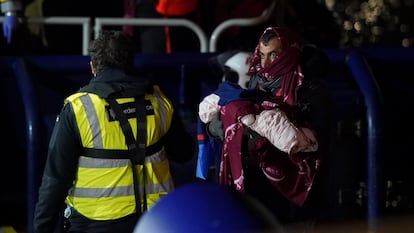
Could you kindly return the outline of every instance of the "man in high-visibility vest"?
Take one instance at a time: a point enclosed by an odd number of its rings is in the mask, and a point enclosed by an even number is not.
[[[132,232],[140,216],[160,199],[175,188],[168,161],[185,162],[191,160],[196,155],[196,140],[185,129],[170,100],[165,96],[157,85],[151,84],[150,80],[135,76],[132,72],[135,53],[133,40],[123,31],[103,31],[97,39],[92,42],[89,51],[91,59],[90,64],[93,77],[90,83],[65,99],[64,105],[57,120],[50,140],[48,156],[39,192],[39,199],[36,205],[34,221],[34,232],[53,232],[62,204],[66,203],[64,215],[69,232]]]

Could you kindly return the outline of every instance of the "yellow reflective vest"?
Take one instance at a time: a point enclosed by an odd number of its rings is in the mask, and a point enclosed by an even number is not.
[[[154,86],[154,92],[150,94],[145,94],[147,131],[147,137],[146,146],[156,148],[151,150],[151,154],[145,155],[144,165],[132,165],[129,155],[125,137],[118,120],[115,120],[106,100],[95,94],[82,92],[71,95],[65,100],[65,104],[71,103],[75,114],[76,121],[80,134],[80,138],[85,151],[93,151],[93,156],[86,154],[80,156],[76,179],[66,198],[67,204],[89,219],[98,220],[106,220],[117,219],[137,212],[135,198],[133,173],[132,169],[136,169],[138,176],[139,192],[141,206],[139,212],[146,210],[143,205],[145,197],[149,208],[157,202],[160,198],[173,190],[174,186],[167,158],[163,147],[159,142],[166,133],[170,127],[174,110],[169,99],[159,90],[158,86]],[[134,98],[121,98],[116,100],[122,107],[125,114],[134,113]],[[137,137],[137,123],[136,114],[135,117],[127,117],[135,138]]]

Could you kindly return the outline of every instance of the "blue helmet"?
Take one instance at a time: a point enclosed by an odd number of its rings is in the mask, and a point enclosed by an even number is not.
[[[202,233],[212,232],[217,233],[237,233],[284,232],[282,227],[276,220],[273,215],[254,199],[246,194],[238,192],[222,185],[211,183],[195,183],[180,186],[174,191],[162,198],[141,217],[134,230],[134,233]]]

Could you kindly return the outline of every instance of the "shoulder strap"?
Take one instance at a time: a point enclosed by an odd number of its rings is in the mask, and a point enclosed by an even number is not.
[[[107,99],[107,101],[114,112],[116,117],[118,120],[125,136],[126,141],[128,149],[130,153],[131,159],[134,165],[139,164],[143,164],[144,162],[145,151],[146,141],[146,121],[145,106],[145,102],[143,97],[135,97],[135,107],[137,115],[137,140],[135,140],[132,129],[130,125],[126,116],[120,106],[115,99]]]
[[[137,119],[137,140],[135,140],[131,126],[129,123],[127,118],[122,109],[115,99],[106,98],[106,99],[114,113],[119,122],[125,137],[131,161],[134,180],[134,189],[136,206],[136,210],[141,216],[140,200],[137,169],[136,170],[135,165],[139,164],[143,165],[143,171],[144,181],[146,180],[145,175],[146,174],[144,160],[145,156],[146,142],[147,137],[146,132],[147,126],[146,117],[146,113],[145,100],[144,96],[136,96],[135,99],[135,107]],[[143,185],[143,201],[144,211],[147,210],[147,203],[146,196],[145,185]]]

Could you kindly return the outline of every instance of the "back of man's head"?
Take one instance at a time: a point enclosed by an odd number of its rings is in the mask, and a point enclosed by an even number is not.
[[[92,62],[94,66],[97,73],[107,68],[116,68],[126,70],[132,69],[136,52],[136,48],[131,37],[127,34],[121,31],[111,30],[103,30],[96,39],[92,41],[89,47],[88,51]]]

